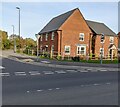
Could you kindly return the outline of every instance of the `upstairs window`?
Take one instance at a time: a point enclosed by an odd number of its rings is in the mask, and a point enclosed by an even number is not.
[[[46,42],[48,39],[48,33],[46,33]]]
[[[84,41],[84,33],[80,33],[79,35],[79,39],[80,41]]]
[[[54,40],[54,32],[52,32],[51,39],[52,40]]]
[[[114,41],[114,37],[110,37],[110,44],[113,44]]]

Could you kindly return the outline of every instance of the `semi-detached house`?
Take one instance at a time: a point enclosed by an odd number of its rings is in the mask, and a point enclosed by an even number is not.
[[[117,35],[109,28],[103,23],[96,22],[92,21],[85,20],[85,19],[82,14],[78,8],[74,9],[65,13],[53,18],[38,34],[40,35],[39,42],[39,50],[43,52],[49,52],[50,54],[51,50],[53,54],[60,55],[63,57],[70,56],[70,57],[79,56],[88,56],[92,55],[95,57],[100,57],[101,51],[103,51],[103,56],[105,57],[112,56],[117,57],[118,41]],[[101,42],[101,34],[103,34],[105,35],[104,44],[103,42],[103,47],[102,49]]]

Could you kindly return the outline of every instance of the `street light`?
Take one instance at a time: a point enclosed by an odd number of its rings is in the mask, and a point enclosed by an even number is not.
[[[20,39],[20,8],[18,7],[15,8],[18,10],[19,10],[19,52],[20,50],[20,44],[21,46]]]
[[[14,45],[14,53],[16,53],[16,43],[14,31],[14,25],[12,25],[13,29],[13,33]]]
[[[101,40],[102,48],[100,54],[101,52],[101,61],[100,61],[102,65],[103,55],[103,50],[104,40],[105,38],[103,32],[101,35]]]
[[[39,34],[35,34],[35,35],[37,39],[37,60],[38,62],[38,56],[39,52],[38,51],[39,51],[38,44],[39,46],[39,41],[40,35]]]

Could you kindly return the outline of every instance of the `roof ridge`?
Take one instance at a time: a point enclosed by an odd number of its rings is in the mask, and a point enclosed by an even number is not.
[[[79,8],[75,8],[71,10],[63,13],[59,15],[54,17],[53,19],[54,19],[65,14],[76,10],[77,9]]]
[[[91,22],[96,23],[105,24],[102,22],[94,21],[90,20],[85,20]]]

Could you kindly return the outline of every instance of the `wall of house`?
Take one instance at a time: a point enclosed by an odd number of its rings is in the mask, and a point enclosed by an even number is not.
[[[95,45],[95,57],[100,57],[100,48],[102,48],[101,40],[101,36],[99,35],[96,36]],[[103,45],[104,51],[104,57],[107,57],[109,54],[109,48],[108,48],[110,45],[110,36],[105,35],[105,41]],[[116,35],[114,38],[114,43],[116,47],[117,48],[119,47],[118,46],[118,39]],[[116,50],[114,51],[115,55],[116,57],[117,55],[117,49]]]
[[[120,50],[120,31],[118,34],[118,47]]]
[[[54,33],[54,40],[51,40],[52,35],[51,37],[52,33],[53,32],[49,32],[48,35],[48,40],[46,42],[46,33],[42,34],[42,42],[40,37],[39,39],[39,50],[41,46],[44,47],[47,45],[48,45],[48,50],[46,51],[51,52],[51,46],[54,45],[54,51],[55,53],[58,52],[58,34],[56,30]]]
[[[71,47],[70,51],[71,50],[70,56],[76,56],[77,52],[77,44],[86,44],[86,51],[87,53],[85,54],[88,54],[89,46],[89,37],[91,36],[90,34],[92,33],[83,17],[79,10],[75,10],[74,12],[65,22],[59,29],[60,30],[62,30],[62,44],[61,51],[63,57],[65,55],[64,52],[65,45],[66,47],[67,45]],[[84,41],[80,41],[79,39],[79,35],[80,33],[84,33],[85,36]],[[60,41],[60,36],[59,39]]]

